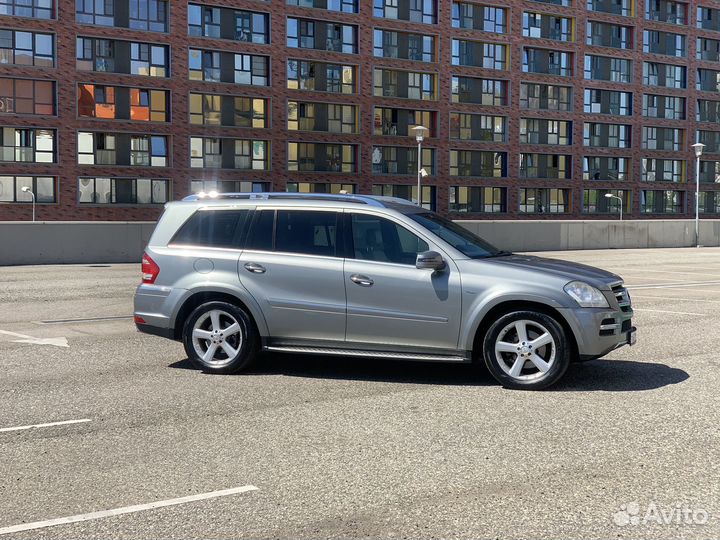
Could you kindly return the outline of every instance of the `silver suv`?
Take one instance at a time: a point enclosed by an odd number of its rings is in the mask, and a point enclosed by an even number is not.
[[[547,387],[562,377],[571,361],[597,358],[635,340],[630,298],[619,276],[589,266],[500,251],[452,221],[400,199],[352,195],[268,194],[224,194],[214,197],[193,196],[167,205],[142,258],[142,282],[135,294],[135,323],[140,331],[182,341],[190,361],[209,373],[231,373],[246,369],[262,350],[269,351],[409,360],[484,363],[495,378],[505,387],[531,389]]]

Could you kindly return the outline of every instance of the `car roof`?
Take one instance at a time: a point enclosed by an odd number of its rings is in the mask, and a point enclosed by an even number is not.
[[[377,208],[384,208],[396,210],[403,213],[412,213],[424,210],[408,200],[392,197],[349,194],[294,193],[278,192],[248,193],[217,193],[209,194],[202,192],[182,198],[181,203],[199,204],[205,207],[210,206],[227,206],[229,202],[233,204],[245,202],[253,206],[274,205],[278,203],[289,206],[295,205],[295,203],[344,207],[359,205],[365,205]]]

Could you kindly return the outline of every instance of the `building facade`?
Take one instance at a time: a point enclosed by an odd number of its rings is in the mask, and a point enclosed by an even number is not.
[[[30,219],[33,194],[39,220],[140,220],[157,218],[164,202],[198,191],[298,191],[375,193],[416,200],[418,161],[424,170],[422,204],[455,218],[609,218],[620,212],[637,219],[693,216],[695,201],[695,158],[691,143],[706,144],[700,165],[700,212],[709,218],[720,215],[720,0],[510,0],[502,2],[466,0],[99,0],[1,0],[0,5],[0,220]],[[419,157],[412,127],[428,127]]]

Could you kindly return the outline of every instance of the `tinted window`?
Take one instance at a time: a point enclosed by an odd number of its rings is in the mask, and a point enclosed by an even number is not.
[[[240,238],[244,224],[248,214],[247,210],[230,211],[226,210],[205,210],[197,212],[182,226],[173,239],[171,243],[176,244],[186,244],[213,247],[240,248]]]
[[[336,245],[338,218],[338,214],[334,212],[304,211],[293,211],[277,210],[277,217],[275,243],[275,251],[324,256],[336,256]]]
[[[354,250],[354,257],[357,259],[395,263],[400,264],[415,265],[417,253],[428,251],[429,247],[427,243],[400,225],[385,219],[368,215],[354,214],[351,219]]]
[[[273,231],[275,210],[266,210],[264,211],[256,211],[255,215],[246,246],[247,249],[252,249],[260,251],[272,251],[273,247]]]

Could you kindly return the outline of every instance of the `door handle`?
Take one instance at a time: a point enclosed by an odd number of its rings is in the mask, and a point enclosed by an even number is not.
[[[372,286],[375,283],[372,279],[366,276],[357,274],[350,275],[350,280],[357,284],[361,286],[368,287]]]
[[[244,265],[245,269],[252,273],[261,274],[266,272],[266,268],[260,264],[254,263],[249,262]]]

